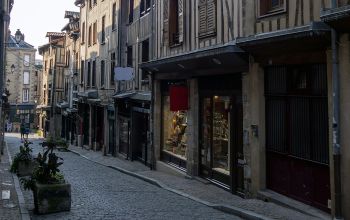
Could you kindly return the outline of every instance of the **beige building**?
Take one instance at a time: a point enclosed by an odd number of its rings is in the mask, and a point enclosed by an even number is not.
[[[8,99],[10,106],[9,122],[12,122],[12,131],[19,131],[19,129],[21,122],[26,123],[31,128],[35,127],[34,122],[36,93],[38,89],[37,72],[35,64],[35,57],[36,49],[25,41],[24,33],[22,35],[21,40],[18,44],[13,35],[9,34],[6,50],[6,70],[5,81],[6,89],[9,91],[10,95]]]

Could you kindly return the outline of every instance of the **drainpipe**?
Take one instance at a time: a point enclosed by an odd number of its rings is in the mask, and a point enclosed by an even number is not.
[[[338,42],[338,34],[335,29],[332,28],[332,43],[331,41],[332,47],[332,78],[333,110],[333,152],[334,170],[334,174],[335,202],[334,200],[335,208],[335,219],[342,219],[341,186],[341,153],[340,134],[341,136],[340,129],[340,91],[339,68],[339,59],[338,55],[339,49],[337,42]],[[337,8],[337,0],[332,0],[332,8]]]
[[[4,26],[4,13],[5,9],[4,8],[4,1],[2,0],[0,2],[0,51],[0,96],[0,119],[4,118],[3,117],[3,104],[2,106],[3,100],[2,102],[3,85],[4,73],[5,69],[4,64],[5,46]],[[0,154],[4,153],[3,152],[4,140],[3,126],[4,127],[1,121],[3,120],[0,121],[1,126],[0,131],[1,132],[0,137]]]
[[[151,104],[150,105],[150,118],[149,122],[150,130],[149,136],[150,140],[150,144],[151,158],[150,157],[151,170],[155,170],[156,168],[155,152],[153,136],[154,130],[154,93],[155,95],[154,86],[154,77],[152,72],[150,75]],[[156,46],[154,34],[154,23],[155,25],[154,16],[154,9],[155,5],[154,4],[154,0],[151,0],[151,12],[150,10],[151,16],[151,45],[150,49],[151,55],[151,60],[154,60],[155,56],[155,46]]]

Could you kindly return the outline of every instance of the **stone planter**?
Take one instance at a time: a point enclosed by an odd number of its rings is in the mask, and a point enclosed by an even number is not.
[[[43,214],[59,212],[64,211],[70,211],[71,205],[71,187],[69,183],[55,184],[42,184],[36,183],[33,191],[35,211],[39,214]]]
[[[38,164],[36,161],[30,161],[26,163],[27,162],[21,161],[18,164],[18,168],[17,175],[20,177],[26,176],[30,176],[35,168],[39,165]]]

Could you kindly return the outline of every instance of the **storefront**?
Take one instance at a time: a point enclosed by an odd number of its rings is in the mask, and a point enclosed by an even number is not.
[[[107,110],[108,128],[108,154],[115,156],[116,154],[116,140],[115,123],[115,113],[114,106],[108,106]]]

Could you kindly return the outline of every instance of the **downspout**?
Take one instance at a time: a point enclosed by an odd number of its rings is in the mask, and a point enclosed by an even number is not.
[[[151,170],[155,170],[156,169],[155,152],[153,136],[154,132],[154,103],[155,105],[154,98],[154,93],[155,95],[154,88],[154,80],[153,73],[150,73],[151,100],[150,111],[150,124],[149,122],[150,130],[149,136],[150,140],[150,146],[151,156],[150,161],[151,167],[150,165]],[[154,0],[151,0],[151,45],[150,49],[151,55],[151,60],[154,60],[155,56],[155,47],[154,26],[155,21],[154,20],[154,6],[155,8]]]
[[[122,67],[122,48],[121,50],[122,43],[121,43],[123,35],[122,36],[123,29],[122,31],[123,20],[122,22],[123,17],[122,12],[123,14],[123,8],[122,10],[123,3],[122,5],[122,0],[119,0],[119,11],[118,28],[118,66],[121,67]],[[122,84],[118,79],[117,84],[117,92],[120,92],[121,90],[121,84]],[[113,71],[115,70],[110,70]],[[110,79],[113,80],[115,79]]]
[[[341,136],[340,129],[340,91],[339,68],[339,59],[338,55],[339,49],[337,42],[338,42],[338,34],[334,28],[331,29],[332,37],[331,41],[332,47],[332,83],[333,105],[333,150],[334,172],[334,190],[335,188],[334,196],[335,202],[334,200],[335,208],[335,219],[342,219],[341,184],[341,153],[340,134]],[[337,0],[332,0],[332,8],[337,8]]]
[[[4,1],[2,0],[0,0],[0,50],[1,48],[0,55],[0,92],[1,96],[0,105],[0,119],[4,118],[3,117],[3,107],[2,102],[3,104],[2,96],[3,90],[4,84],[3,86],[4,73],[5,69],[4,64],[5,46],[4,26],[4,15],[5,17],[4,11],[5,13],[4,5]],[[1,126],[3,125],[0,121],[1,125],[0,131],[1,132],[0,137],[0,148],[1,154],[3,153],[4,139],[4,135],[3,130],[4,126]]]

